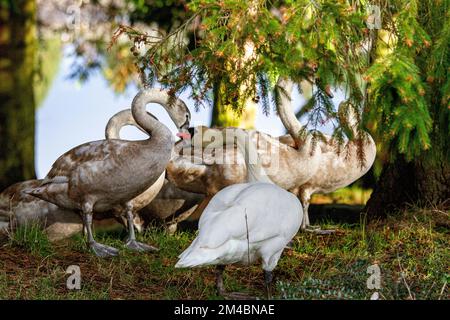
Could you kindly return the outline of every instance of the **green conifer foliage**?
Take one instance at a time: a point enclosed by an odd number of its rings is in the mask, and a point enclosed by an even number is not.
[[[278,77],[289,77],[298,84],[307,80],[313,86],[311,98],[299,114],[307,118],[313,136],[321,140],[321,134],[314,130],[317,125],[330,121],[335,127],[333,135],[337,141],[344,142],[346,137],[353,138],[331,102],[330,93],[332,88],[345,89],[346,99],[341,106],[352,107],[362,118],[359,129],[370,129],[379,146],[379,152],[387,162],[381,174],[379,188],[374,193],[376,211],[387,202],[441,202],[450,199],[450,136],[450,79],[449,74],[450,0],[288,0],[282,1],[254,0],[250,1],[232,0],[186,0],[186,20],[180,27],[167,34],[149,35],[125,26],[120,27],[112,42],[125,32],[132,41],[133,47],[146,46],[143,54],[136,53],[136,62],[145,84],[152,85],[156,79],[176,94],[189,88],[197,106],[212,103],[211,93],[215,83],[220,80],[224,103],[230,105],[239,113],[246,106],[242,102],[250,98],[259,102],[265,112],[272,110],[271,102],[277,104],[284,91],[275,84]],[[377,5],[381,13],[381,29],[369,29],[366,23],[370,16],[369,7]],[[243,59],[248,42],[253,44],[255,53],[250,59]],[[407,178],[410,187],[403,189],[398,181]],[[188,32],[194,34],[190,43],[183,40]],[[390,193],[395,198],[385,197],[382,193]]]

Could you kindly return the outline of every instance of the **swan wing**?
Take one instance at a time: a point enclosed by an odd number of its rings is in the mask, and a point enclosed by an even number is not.
[[[285,234],[288,238],[299,222],[302,210],[301,205],[297,198],[288,192],[272,184],[264,183],[248,183],[230,186],[224,189],[213,198],[203,213],[199,222],[199,240],[202,246],[215,249],[230,240],[247,240],[251,243],[257,243]]]
[[[235,184],[227,187],[223,189],[214,196],[210,201],[208,205],[205,209],[205,211],[218,212],[226,209],[232,206],[236,199],[242,191],[249,187],[247,183],[242,183],[240,184]],[[199,222],[199,228],[202,224],[202,221],[205,219],[203,213]]]
[[[299,200],[292,194],[272,184],[266,183],[247,183],[228,187],[217,193],[203,213],[199,222],[199,234],[193,242],[180,256],[176,267],[189,267],[221,263],[232,263],[245,260],[249,247],[252,252],[258,248],[263,248],[272,255],[280,251],[296,233],[300,225],[302,217],[302,209]]]
[[[110,157],[116,157],[126,153],[126,147],[129,142],[120,140],[100,140],[83,144],[72,149],[62,155],[56,160],[51,169],[45,178],[42,184],[55,183],[67,183],[70,176],[73,171],[80,166],[85,164],[104,161]]]

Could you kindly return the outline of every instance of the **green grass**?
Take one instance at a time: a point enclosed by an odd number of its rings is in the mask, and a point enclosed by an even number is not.
[[[293,250],[285,250],[275,271],[275,297],[281,299],[369,299],[374,291],[367,288],[366,283],[368,277],[367,268],[376,263],[381,267],[381,287],[378,291],[382,299],[448,299],[449,263],[449,227],[448,213],[436,210],[412,209],[406,212],[389,218],[385,221],[368,224],[356,224],[322,225],[337,229],[336,235],[320,236],[308,233],[300,233],[295,237]],[[214,272],[212,267],[193,269],[174,269],[177,257],[195,237],[195,232],[179,232],[170,236],[161,229],[154,228],[139,236],[139,240],[160,247],[160,252],[147,254],[132,252],[122,246],[127,233],[120,229],[95,234],[98,241],[120,249],[119,257],[104,259],[97,258],[87,249],[83,237],[79,235],[63,242],[50,244],[43,233],[32,227],[23,230],[18,229],[0,251],[0,278],[0,298],[5,299],[218,299],[215,290]],[[229,266],[224,277],[226,290],[245,292],[264,298],[263,277],[260,267],[255,265],[248,267]],[[74,291],[66,289],[67,266],[80,265],[82,280],[82,290]]]
[[[34,255],[38,255],[44,257],[52,254],[52,246],[47,236],[38,223],[33,222],[28,224],[22,225],[17,228],[9,234],[9,242],[11,246],[22,248]]]
[[[363,205],[367,202],[373,190],[369,189],[364,189],[356,185],[352,185],[354,186],[339,189],[331,193],[327,194],[314,194],[312,197],[311,203],[320,204],[329,204],[333,203],[357,205]]]

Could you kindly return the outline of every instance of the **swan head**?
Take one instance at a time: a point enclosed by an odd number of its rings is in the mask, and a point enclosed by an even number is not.
[[[178,130],[176,136],[182,139],[177,142],[178,146],[179,147],[175,149],[189,147],[191,143],[191,135],[188,130],[190,125],[191,115],[189,110],[184,102],[180,99],[176,99],[174,103],[170,105],[167,105],[168,109],[167,110],[172,120],[175,124]]]
[[[186,105],[181,99],[177,99],[170,108],[170,112],[169,113],[176,126],[180,133],[181,132],[187,132],[188,129],[190,124],[191,116],[190,112]]]
[[[191,118],[190,112],[185,103],[180,99],[169,95],[168,91],[161,89],[152,88],[150,89],[143,89],[134,97],[132,104],[132,112],[133,116],[136,120],[144,117],[146,103],[156,103],[162,105],[166,110],[179,131],[188,129]]]
[[[187,148],[191,146],[191,135],[187,129],[182,129],[175,135],[180,138],[182,139],[176,143],[180,143],[179,147],[184,148],[182,149]]]

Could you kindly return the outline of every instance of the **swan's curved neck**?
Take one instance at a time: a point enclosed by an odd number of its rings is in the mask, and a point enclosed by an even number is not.
[[[348,108],[347,113],[347,124],[349,128],[352,132],[353,136],[354,137],[358,139],[361,137],[361,134],[358,129],[358,125],[360,121],[360,120],[357,114],[353,109],[354,108]]]
[[[133,126],[135,127],[144,133],[148,133],[140,127],[136,122],[132,114],[131,109],[124,109],[113,116],[109,120],[105,128],[105,139],[121,139],[120,134],[121,129],[125,126]],[[152,113],[147,112],[150,116],[156,120],[158,120]]]
[[[234,148],[235,138],[238,149],[244,158],[247,169],[247,182],[259,182],[274,183],[267,175],[263,167],[261,158],[258,153],[257,148],[252,138],[253,131],[246,130],[238,128],[213,129],[200,126],[196,128],[192,141],[192,145],[197,148],[203,149],[207,147],[210,148],[221,148],[231,146]]]
[[[139,128],[139,127],[133,117],[130,109],[126,109],[119,112],[112,117],[111,117],[106,126],[105,131],[105,135],[106,139],[120,139],[120,131],[124,126],[131,125],[135,126]]]
[[[151,117],[146,111],[146,105],[149,103],[157,103],[161,105],[170,113],[167,109],[167,101],[161,91],[153,89],[149,89],[145,90],[142,90],[137,94],[133,100],[131,109],[133,117],[137,124],[149,134],[152,138],[159,139],[162,137],[168,137],[172,138],[172,134],[170,130],[164,125],[160,122]]]
[[[252,132],[247,132],[241,129],[236,129],[237,146],[240,151],[244,157],[247,169],[247,178],[249,182],[260,182],[273,183],[266,173],[263,167],[261,158],[258,153],[256,144],[255,145],[251,136]]]
[[[305,127],[300,123],[295,114],[292,107],[291,99],[293,88],[293,83],[290,79],[284,78],[280,78],[277,83],[277,86],[281,88],[284,92],[280,92],[280,102],[277,107],[277,111],[281,121],[298,146],[302,146],[305,145],[305,142],[311,140],[306,138],[306,141],[300,137],[301,132],[305,130]]]

